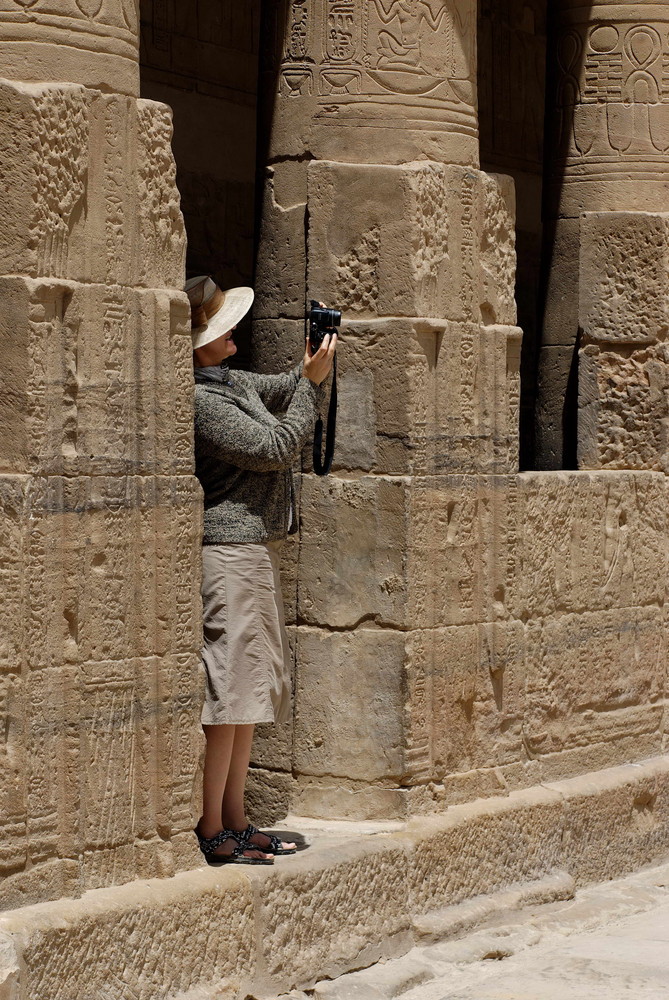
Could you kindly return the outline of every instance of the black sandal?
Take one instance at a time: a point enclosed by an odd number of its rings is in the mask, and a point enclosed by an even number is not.
[[[247,848],[260,850],[264,853],[269,853],[276,856],[283,855],[292,855],[297,853],[297,848],[283,848],[281,840],[275,835],[263,832],[249,823],[245,830],[240,834],[234,833],[236,839],[242,837]],[[268,838],[271,844],[267,847],[261,847],[256,844],[250,844],[251,837],[257,834],[259,834]]]
[[[206,863],[212,866],[228,864],[269,865],[274,864],[274,858],[248,858],[243,855],[245,850],[262,850],[255,845],[249,845],[245,830],[243,834],[230,830],[222,830],[211,838],[203,838],[196,827],[194,831],[198,840],[200,849],[204,855]],[[228,839],[233,839],[238,844],[229,855],[216,854],[214,850]],[[266,850],[261,853],[272,853]]]

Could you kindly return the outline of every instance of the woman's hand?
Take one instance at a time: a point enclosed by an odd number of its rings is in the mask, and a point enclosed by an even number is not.
[[[319,386],[328,376],[332,369],[336,348],[337,334],[325,334],[321,344],[316,352],[312,354],[309,338],[307,338],[306,347],[303,364],[303,375]]]
[[[303,361],[303,376],[308,378],[318,386],[329,376],[333,366],[337,342],[337,335],[334,331],[332,334],[325,334],[320,346],[316,352],[312,352],[309,336],[307,336],[305,353]],[[324,303],[319,303],[322,308],[326,308]]]

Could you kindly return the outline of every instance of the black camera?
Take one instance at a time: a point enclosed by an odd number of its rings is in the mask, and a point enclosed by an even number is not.
[[[309,315],[309,338],[312,354],[320,347],[326,333],[333,333],[340,326],[342,316],[341,311],[321,307],[317,300],[311,300],[311,307]]]

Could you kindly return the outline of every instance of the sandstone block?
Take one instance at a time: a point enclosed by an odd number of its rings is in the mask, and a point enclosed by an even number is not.
[[[304,475],[301,507],[302,529],[298,615],[301,622],[340,628],[354,628],[359,622],[372,621],[381,626],[406,629],[490,621],[507,615],[505,604],[517,590],[517,477],[440,476],[408,478],[369,476],[352,479],[329,478],[324,481]],[[397,547],[398,537],[407,537],[406,550]]]
[[[0,238],[0,264],[2,272],[131,286],[182,287],[186,240],[175,181],[175,167],[171,149],[171,114],[167,106],[67,84],[16,84],[5,81],[0,90],[4,135],[0,137],[0,177],[12,195],[7,222]]]
[[[342,327],[338,375],[341,392],[335,465],[339,468],[392,473],[508,472],[517,469],[520,384],[519,380],[521,331],[517,328],[401,318],[377,321],[345,321]]]
[[[267,318],[253,321],[250,348],[250,370],[267,374],[272,374],[289,371],[302,361],[305,351],[306,328],[304,320]]]
[[[370,784],[364,780],[355,782],[348,779],[326,777],[316,778],[308,776],[298,775],[294,786],[291,810],[294,814],[319,819],[330,818],[335,820],[374,821],[393,819],[404,819],[408,814],[409,797],[406,788]]]
[[[608,349],[592,344],[579,351],[578,438],[578,462],[580,468],[639,469],[669,470],[669,452],[667,438],[669,383],[667,373],[669,349],[665,343],[640,347],[622,346]]]
[[[579,275],[579,324],[590,341],[625,344],[647,344],[655,342],[669,329],[669,285],[666,278],[669,267],[669,216],[638,212],[614,212],[610,213],[585,213],[581,220],[581,241]]]
[[[554,229],[550,271],[548,275],[546,293],[546,306],[542,331],[542,343],[545,347],[562,345],[567,346],[575,344],[579,319],[579,303],[578,296],[581,241],[580,228],[581,222],[580,218],[560,218],[553,223]]]
[[[262,127],[269,140],[269,159],[285,156],[296,158],[339,159],[346,162],[399,163],[420,159],[478,165],[475,83],[476,12],[469,0],[457,8],[445,7],[395,18],[391,8],[353,4],[322,17],[315,7],[281,1],[263,19],[261,86],[271,96]]]
[[[304,278],[306,268],[305,217],[307,197],[306,172],[302,163],[286,162],[267,168],[263,197],[262,221],[258,246],[256,297],[254,304],[254,318],[280,317],[303,318],[305,313]]]
[[[499,798],[450,807],[445,817],[416,819],[407,831],[415,845],[411,855],[409,910],[414,913],[457,902],[475,895],[517,882],[535,879],[561,866],[562,800],[557,791],[539,788],[513,793],[503,800]],[[452,864],[451,858],[457,858],[457,864]]]
[[[515,503],[509,498],[506,511],[515,540],[516,558],[513,587],[506,598],[511,614],[525,618],[618,607],[631,607],[663,603],[667,560],[665,484],[662,474],[639,472],[556,472],[550,473],[524,473],[517,479],[518,491]],[[507,548],[506,559],[514,558]]]
[[[285,771],[278,772],[265,770],[261,767],[252,767],[249,773],[245,794],[246,809],[249,816],[253,817],[254,824],[269,827],[286,817],[290,811],[294,797],[294,777]],[[290,760],[286,763],[290,766]]]
[[[627,765],[585,775],[563,782],[554,782],[547,786],[563,796],[565,813],[563,845],[565,865],[579,884],[601,882],[626,872],[634,871],[667,852],[667,830],[662,818],[669,806],[669,776],[666,759],[659,758],[642,766]]]
[[[525,707],[525,634],[522,622],[504,622],[411,632],[408,644],[407,683],[407,780],[411,783],[438,782],[455,773],[498,767],[518,761],[524,757],[522,730]]]
[[[183,294],[158,290],[140,290],[48,280],[40,281],[17,277],[0,280],[0,299],[3,303],[0,335],[3,375],[10,388],[0,404],[0,415],[8,431],[0,447],[3,465],[8,471],[76,475],[105,474],[190,473],[192,469],[192,367],[187,300]]]
[[[556,753],[563,750],[600,743],[614,744],[621,738],[634,735],[643,738],[645,734],[659,732],[661,712],[658,702],[663,689],[666,636],[663,610],[658,608],[630,608],[562,616],[527,623],[527,703],[524,727],[528,750],[533,756]]]
[[[291,985],[312,985],[316,979],[315,969],[323,969],[327,977],[333,977],[350,967],[353,954],[358,965],[368,965],[380,951],[380,947],[404,949],[408,943],[408,911],[406,905],[406,879],[408,859],[402,839],[397,844],[389,837],[385,843],[370,851],[347,845],[328,853],[334,863],[328,863],[321,853],[316,862],[305,855],[294,858],[290,869],[276,870],[274,880],[264,882],[260,888],[262,910],[269,918],[262,940],[262,956],[269,977],[279,986],[285,979],[284,969],[291,968]],[[341,919],[332,920],[332,907],[339,911]],[[301,927],[297,935],[289,929],[291,924]],[[379,899],[385,900],[380,910]],[[345,882],[341,881],[345,869]]]
[[[312,162],[309,167],[308,220],[308,297],[335,303],[351,318],[418,316],[490,324],[516,322],[513,290],[515,275],[512,193],[507,179],[499,183],[493,175],[438,163],[420,162],[398,167]]]
[[[302,626],[298,628],[297,649],[296,704],[294,738],[294,767],[300,774],[316,776],[331,775],[373,781],[400,776],[403,770],[403,731],[404,677],[406,650],[404,634],[395,630],[360,628],[351,633],[332,633]]]
[[[545,346],[540,349],[537,389],[536,452],[538,466],[542,469],[557,470],[576,466],[576,389],[575,380],[578,370],[578,355],[573,342],[570,346]],[[567,327],[559,327],[564,331]]]
[[[103,996],[110,991],[110,970],[118,969],[119,953],[124,955],[123,983],[163,1000],[199,986],[233,995],[256,977],[253,888],[248,877],[230,870],[230,865],[224,871],[198,870],[170,879],[147,879],[111,889],[100,889],[81,900],[61,900],[3,916],[3,931],[20,939],[20,953],[26,971],[21,983],[28,996],[39,996],[47,1000],[76,1000],[85,996]],[[162,949],[137,948],[137,933],[147,940],[168,939],[170,947]],[[237,931],[233,936],[212,934],[212,927],[221,920],[234,922]],[[69,972],[63,969],[63,951],[58,959],[54,947],[56,939],[65,947]]]
[[[201,512],[199,483],[187,476],[168,481],[136,478],[68,478],[50,477],[31,481],[22,570],[24,583],[23,646],[26,659],[34,667],[115,659],[173,651],[192,652],[200,648],[200,611],[198,594],[185,567],[198,566]]]

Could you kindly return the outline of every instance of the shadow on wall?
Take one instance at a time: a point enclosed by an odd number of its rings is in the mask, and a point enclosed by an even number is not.
[[[581,91],[587,53],[584,36],[565,19],[566,1],[548,5],[547,39],[546,116],[543,201],[544,224],[539,305],[540,344],[536,356],[535,469],[577,469],[578,421],[578,355],[580,340],[578,313],[580,239],[578,214],[565,205],[566,174],[570,158],[578,151],[576,112],[583,98]],[[592,6],[579,9],[579,22],[589,25]]]
[[[254,244],[254,204],[256,149],[256,110],[259,24],[261,0],[214,0],[206,3],[190,0],[169,4],[152,0],[141,0],[141,35],[140,64],[142,97],[168,104],[172,108],[174,124],[173,150],[177,165],[177,180],[188,239],[187,276],[209,272],[223,288],[252,283]],[[249,320],[240,327],[238,360],[242,363],[248,354]]]

